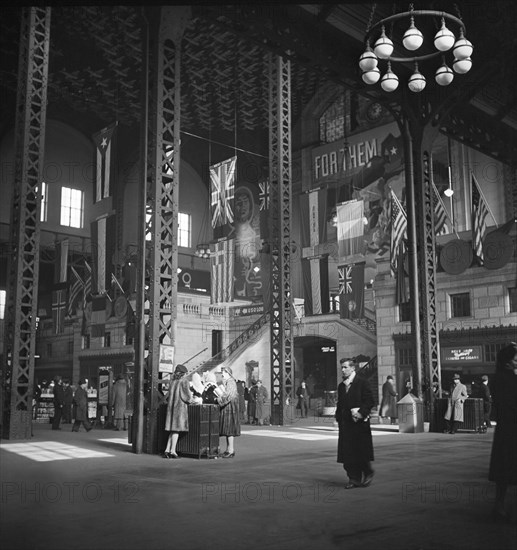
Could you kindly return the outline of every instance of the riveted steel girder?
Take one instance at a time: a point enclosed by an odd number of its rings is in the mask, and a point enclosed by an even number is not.
[[[40,194],[42,176],[45,132],[51,8],[30,7],[23,10],[20,37],[19,67],[15,135],[15,167],[11,216],[11,241],[13,248],[8,269],[7,303],[5,328],[4,383],[7,389],[7,396],[4,407],[4,437],[11,439],[30,438],[34,371],[37,312],[37,298],[39,266],[40,214]]]
[[[270,95],[269,108],[270,129],[269,136],[270,160],[271,216],[272,241],[271,266],[271,315],[270,319],[272,422],[282,426],[286,421],[285,406],[291,401],[293,388],[292,341],[291,275],[291,211],[292,195],[291,158],[290,61],[282,57],[270,55],[269,86]]]

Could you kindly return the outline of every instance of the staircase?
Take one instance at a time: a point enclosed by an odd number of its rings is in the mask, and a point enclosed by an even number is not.
[[[202,363],[190,371],[187,376],[191,377],[194,373],[198,373],[201,377],[203,373],[212,370],[225,361],[245,344],[249,340],[256,335],[259,330],[266,324],[269,322],[269,312],[266,312],[252,324],[248,327],[234,340],[225,348],[208,360]]]

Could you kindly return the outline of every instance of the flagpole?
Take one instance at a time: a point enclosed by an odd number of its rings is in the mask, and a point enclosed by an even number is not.
[[[474,183],[477,187],[478,191],[486,206],[488,211],[490,214],[495,223],[496,227],[497,228],[498,228],[498,224],[487,201],[479,184],[472,170],[471,172],[471,182],[475,182]],[[472,187],[471,189],[471,198],[472,196]],[[471,201],[472,203],[472,198]]]
[[[432,183],[433,189],[436,194],[437,198],[440,202],[444,210],[445,214],[451,223],[451,226],[454,233],[459,240],[459,236],[455,228],[454,222],[453,220],[447,211],[439,193],[434,182],[434,181],[430,183]],[[453,210],[452,207],[452,195],[451,197],[451,214]]]

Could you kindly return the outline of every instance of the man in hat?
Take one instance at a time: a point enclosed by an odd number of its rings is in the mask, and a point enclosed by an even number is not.
[[[453,377],[453,385],[451,388],[450,395],[448,399],[448,405],[446,413],[444,417],[447,423],[446,433],[454,434],[458,431],[459,424],[463,422],[463,417],[464,401],[468,398],[468,394],[466,386],[460,382],[460,376],[457,372]]]
[[[483,399],[484,411],[484,421],[486,429],[492,427],[490,419],[492,404],[492,398],[490,389],[488,385],[488,376],[483,374],[482,379],[482,383],[479,389],[479,397]]]

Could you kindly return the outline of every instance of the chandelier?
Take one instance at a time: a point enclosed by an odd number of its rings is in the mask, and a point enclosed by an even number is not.
[[[208,259],[210,256],[210,245],[208,244],[198,244],[196,248],[195,255],[199,257],[204,259]]]
[[[460,75],[468,72],[472,65],[471,55],[473,51],[473,44],[465,38],[466,28],[461,19],[445,12],[432,10],[414,10],[410,3],[410,10],[387,17],[371,25],[375,4],[372,11],[365,35],[366,48],[359,60],[359,66],[362,72],[362,80],[369,85],[375,85],[378,81],[385,92],[394,92],[399,87],[399,77],[395,68],[397,64],[409,66],[414,70],[407,82],[408,88],[415,93],[423,91],[427,83],[426,77],[420,71],[420,65],[425,61],[442,58],[434,73],[434,79],[439,86],[448,86],[453,80],[456,74]],[[434,35],[431,46],[418,26],[427,30],[431,27]],[[381,76],[380,65],[386,68]],[[438,30],[436,31],[438,21],[440,22]],[[398,54],[393,56],[394,51]]]

